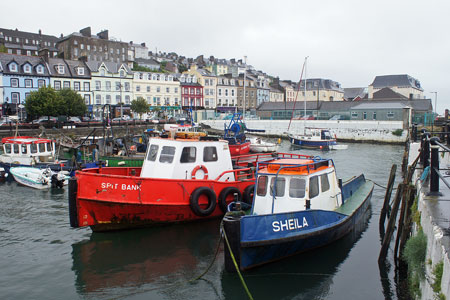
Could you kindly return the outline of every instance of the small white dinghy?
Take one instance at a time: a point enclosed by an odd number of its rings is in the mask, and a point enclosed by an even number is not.
[[[276,152],[278,148],[278,144],[276,143],[272,143],[264,141],[260,138],[259,137],[255,137],[250,139],[251,144],[250,145],[250,151],[254,153],[255,153]]]
[[[70,177],[65,175],[63,171],[58,172],[54,172],[49,168],[45,169],[41,169],[30,167],[10,167],[10,172],[18,183],[26,186],[38,189],[45,189],[53,187],[57,187],[61,188],[65,185],[67,185]]]

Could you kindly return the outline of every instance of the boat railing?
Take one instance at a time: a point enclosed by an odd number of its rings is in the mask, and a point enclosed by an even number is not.
[[[308,159],[312,159],[313,157],[314,156],[302,155],[304,154],[286,153],[259,153],[255,154],[249,154],[232,157],[233,165],[240,166],[249,166],[250,163],[254,166],[255,166],[260,162],[269,161],[280,158],[287,158]]]
[[[296,169],[304,168],[301,170],[306,170],[306,173],[309,174],[313,171],[315,171],[322,167],[326,167],[330,166],[330,162],[332,167],[334,167],[334,163],[332,159],[323,159],[319,157],[308,157],[308,159],[312,159],[314,161],[310,163],[300,164],[294,164],[290,163],[284,164],[276,162],[278,163],[275,164],[279,166],[276,170],[277,170],[277,176],[282,170],[287,169],[293,169],[298,168]],[[270,165],[274,165],[274,163],[270,161],[265,161],[267,162],[259,162],[257,166],[258,171],[259,170]]]
[[[248,167],[249,168],[241,168],[225,171],[220,174],[220,175],[214,180],[219,181],[229,174],[233,174],[235,178],[235,181],[241,181],[252,180],[256,177],[254,175],[254,171],[252,168]],[[228,180],[229,179],[225,180],[228,181]]]

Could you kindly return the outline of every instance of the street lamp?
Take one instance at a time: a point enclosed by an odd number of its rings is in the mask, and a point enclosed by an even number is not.
[[[434,118],[436,118],[437,114],[437,93],[439,92],[435,91],[437,92],[431,92],[429,93],[434,93],[435,95],[435,102],[434,111],[435,115]]]

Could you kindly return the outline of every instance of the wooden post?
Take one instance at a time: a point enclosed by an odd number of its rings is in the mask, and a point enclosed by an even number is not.
[[[387,227],[386,233],[383,240],[378,260],[379,264],[383,262],[386,256],[395,226],[397,213],[399,207],[400,201],[402,197],[405,185],[402,183],[398,186],[397,190],[392,210]]]
[[[416,187],[412,186],[410,186],[410,191],[409,196],[407,199],[407,206],[405,214],[403,230],[401,234],[399,249],[400,257],[403,252],[406,242],[410,235],[412,226],[412,223],[411,208],[415,200],[416,194]]]
[[[400,216],[399,220],[398,225],[396,240],[394,250],[394,261],[396,264],[398,256],[398,251],[400,239],[400,237],[403,231],[404,222],[407,206],[408,199],[410,198],[411,188],[411,186],[407,183],[405,183],[405,190],[402,197],[401,203]]]
[[[397,166],[396,164],[393,164],[391,168],[390,177],[389,175],[388,183],[384,200],[380,216],[379,225],[379,230],[383,237],[385,232],[384,226],[387,212],[389,208],[389,204],[392,192],[396,174]]]

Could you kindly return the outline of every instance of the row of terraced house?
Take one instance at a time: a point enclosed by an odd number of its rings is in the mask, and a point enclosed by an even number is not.
[[[127,111],[132,100],[142,98],[146,100],[150,109],[159,108],[179,113],[190,108],[216,112],[231,112],[247,110],[264,118],[278,119],[289,118],[292,114],[286,111],[288,106],[292,107],[297,102],[308,102],[308,114],[325,115],[323,103],[334,103],[330,107],[342,107],[341,111],[345,111],[357,104],[343,103],[359,101],[383,100],[385,104],[393,101],[401,105],[386,105],[398,109],[411,103],[414,109],[420,101],[422,110],[431,110],[431,101],[423,97],[423,90],[418,80],[406,74],[377,76],[368,87],[344,89],[337,81],[320,78],[313,78],[296,82],[280,79],[257,70],[241,60],[197,57],[196,59],[182,57],[174,53],[150,52],[145,44],[127,43],[109,39],[107,29],[95,35],[91,34],[91,28],[87,27],[75,33],[58,38],[48,35],[28,33],[16,30],[0,29],[0,51],[5,53],[0,53],[0,103],[9,103],[13,110],[25,102],[28,95],[44,85],[52,87],[57,90],[67,88],[77,91],[84,99],[91,115],[98,115],[106,103],[112,106],[122,105]],[[305,113],[298,104],[298,116]],[[184,66],[184,72],[179,72],[179,66]],[[386,116],[394,115],[392,111],[387,111]]]

